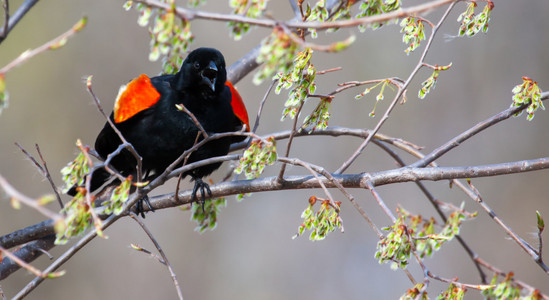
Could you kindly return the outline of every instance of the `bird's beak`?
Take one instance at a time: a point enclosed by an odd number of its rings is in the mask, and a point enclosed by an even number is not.
[[[213,61],[210,61],[209,65],[201,72],[202,82],[206,84],[213,91],[211,92],[215,92],[215,87],[217,76],[218,71],[217,67]]]

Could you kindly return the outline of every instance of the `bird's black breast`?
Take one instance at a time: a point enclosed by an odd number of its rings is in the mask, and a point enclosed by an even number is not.
[[[126,121],[116,124],[116,126],[128,142],[132,144],[138,153],[143,159],[144,170],[161,172],[181,155],[185,151],[193,146],[200,131],[192,119],[186,112],[177,109],[176,104],[184,104],[202,125],[208,135],[234,131],[234,121],[235,117],[230,104],[231,98],[229,87],[225,88],[217,97],[206,100],[198,96],[173,90],[169,85],[168,76],[153,78],[152,83],[161,95],[159,101],[151,107],[140,112]],[[231,141],[229,137],[208,142],[193,153],[189,158],[188,163],[208,158],[227,154]],[[107,122],[97,139],[95,146],[98,153],[104,158],[116,149],[121,142],[117,135]],[[135,172],[135,160],[129,152],[124,151],[113,160],[111,165],[124,174],[130,174]],[[197,170],[199,175],[205,176],[217,169],[219,164]]]

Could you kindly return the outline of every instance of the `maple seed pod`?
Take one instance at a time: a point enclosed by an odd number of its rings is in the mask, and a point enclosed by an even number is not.
[[[312,206],[316,203],[317,197],[315,196],[311,196],[309,199],[309,204]]]
[[[83,195],[84,197],[87,193],[87,192],[86,188],[82,187],[77,187],[76,189],[77,193],[79,193]]]

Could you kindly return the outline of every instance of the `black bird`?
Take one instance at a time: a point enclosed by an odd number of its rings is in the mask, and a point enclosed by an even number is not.
[[[200,48],[191,52],[184,61],[179,72],[173,75],[166,75],[149,78],[144,74],[132,81],[120,90],[113,112],[110,118],[127,141],[131,143],[142,159],[142,170],[146,180],[152,180],[158,176],[185,151],[194,145],[200,130],[190,116],[176,107],[179,103],[184,105],[196,118],[208,135],[242,130],[244,124],[249,132],[249,123],[246,109],[239,94],[226,79],[226,69],[224,57],[218,50],[211,48]],[[187,162],[190,163],[213,157],[227,155],[231,143],[241,141],[245,137],[230,137],[209,141],[192,153]],[[107,122],[95,141],[95,150],[104,159],[118,148],[121,142],[117,134]],[[206,191],[210,193],[208,184],[202,181],[203,177],[207,176],[220,167],[221,163],[215,163],[194,169],[182,175],[191,176],[194,181],[193,198],[196,198],[197,191],[201,191],[203,202]],[[132,175],[136,178],[136,160],[129,151],[125,150],[111,160],[111,165],[124,176]],[[102,168],[92,174],[91,193],[110,179],[111,175]]]

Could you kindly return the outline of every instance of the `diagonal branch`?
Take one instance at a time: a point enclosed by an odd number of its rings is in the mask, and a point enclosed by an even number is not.
[[[87,19],[85,17],[80,20],[69,30],[50,41],[32,50],[28,50],[19,55],[18,57],[9,63],[0,70],[0,74],[4,74],[16,66],[26,61],[32,57],[38,54],[47,50],[51,50],[56,49],[64,45],[68,38],[72,36],[76,33],[83,29],[86,23]],[[14,15],[12,19],[16,16]]]
[[[25,262],[29,263],[33,261],[40,256],[45,253],[43,252],[54,248],[55,234],[53,234],[53,226],[51,226],[52,234],[46,235],[46,236],[35,241],[29,243],[23,247],[13,253],[16,257]],[[16,271],[20,269],[22,266],[13,260],[8,258],[4,258],[0,263],[0,281],[6,278]]]
[[[423,52],[418,63],[414,69],[410,74],[408,78],[399,89],[393,100],[385,112],[383,116],[379,121],[373,130],[373,134],[377,133],[386,120],[388,119],[389,115],[394,108],[398,101],[398,100],[403,94],[412,80],[419,71],[423,65],[424,60],[430,48],[436,34],[439,29],[457,2],[452,2],[435,27],[433,27],[429,39],[426,44]],[[372,139],[372,136],[369,136],[358,148],[347,161],[346,161],[339,167],[335,173],[343,173],[358,157],[363,151]]]
[[[51,186],[56,196],[57,200],[60,205],[60,208],[63,209],[64,205],[61,199],[58,189],[55,184],[47,167],[47,165],[43,157],[39,147],[37,143],[35,146],[42,162],[42,165],[27,151],[18,143],[16,142],[15,144],[33,163],[41,174],[47,179]]]
[[[426,197],[433,206],[445,224],[447,222],[447,218],[445,214],[439,204],[440,202],[434,196],[427,188],[424,183],[420,181],[415,181],[416,184]],[[455,236],[455,237],[470,257],[478,271],[481,278],[481,283],[487,283],[486,279],[486,275],[484,271],[476,259],[478,256],[459,234]],[[402,159],[391,149],[381,142],[374,140],[373,142],[385,151],[392,157],[394,158],[397,163],[400,167],[404,167],[406,165]],[[454,179],[452,182],[456,182],[458,185],[462,183]]]
[[[167,257],[161,247],[145,224],[141,221],[135,213],[131,212],[130,217],[136,221],[141,227],[153,243],[162,257],[163,260],[170,273],[171,276],[177,291],[178,297],[181,300],[183,300],[183,295],[178,281],[176,275],[173,270],[167,258]]]
[[[505,120],[514,115],[527,108],[529,104],[525,104],[517,107],[511,107],[483,121],[452,139],[432,152],[416,162],[408,166],[411,167],[424,167],[437,159],[452,149],[458,146],[464,141],[486,129],[500,122]],[[545,100],[549,99],[549,92],[544,92],[541,96],[541,100]]]
[[[12,201],[21,202],[30,207],[31,207],[45,216],[52,219],[56,222],[62,220],[63,218],[62,216],[44,207],[41,199],[36,200],[29,197],[23,194],[16,189],[10,184],[8,182],[4,177],[0,175],[0,187],[5,191],[7,195],[9,195]]]
[[[494,211],[484,202],[480,194],[473,186],[469,184],[469,189],[466,190],[466,193],[477,202],[492,219],[515,241],[528,255],[532,257],[537,264],[542,268],[545,273],[549,274],[549,268],[542,260],[540,254],[532,246],[527,243],[514,232],[509,226],[504,223],[502,219],[498,217]]]
[[[326,30],[332,28],[343,28],[382,22],[428,12],[441,6],[452,3],[453,4],[460,0],[437,0],[406,8],[401,8],[400,10],[382,14],[354,19],[324,22],[305,22],[300,20],[301,16],[290,21],[285,22],[271,19],[261,19],[246,17],[239,15],[215,13],[212,12],[198,11],[181,7],[176,7],[175,12],[177,16],[185,20],[202,19],[215,21],[245,23],[262,27],[272,28],[279,25],[282,25],[291,29],[311,29]],[[136,0],[133,2],[141,3],[148,6],[161,9],[167,11],[172,11],[172,7],[169,3],[165,3],[154,0]],[[328,11],[332,9],[339,1],[331,1],[331,7],[327,7]]]
[[[39,0],[27,0],[23,3],[21,5],[13,15],[9,17],[9,11],[8,0],[3,0],[4,4],[5,14],[5,23],[2,31],[0,34],[0,43],[2,43],[5,39],[9,33],[15,26],[23,17]]]
[[[2,32],[0,34],[0,41],[6,38],[8,33],[9,27],[9,21],[10,17],[9,10],[9,0],[2,0],[2,4],[4,11],[4,23]]]

